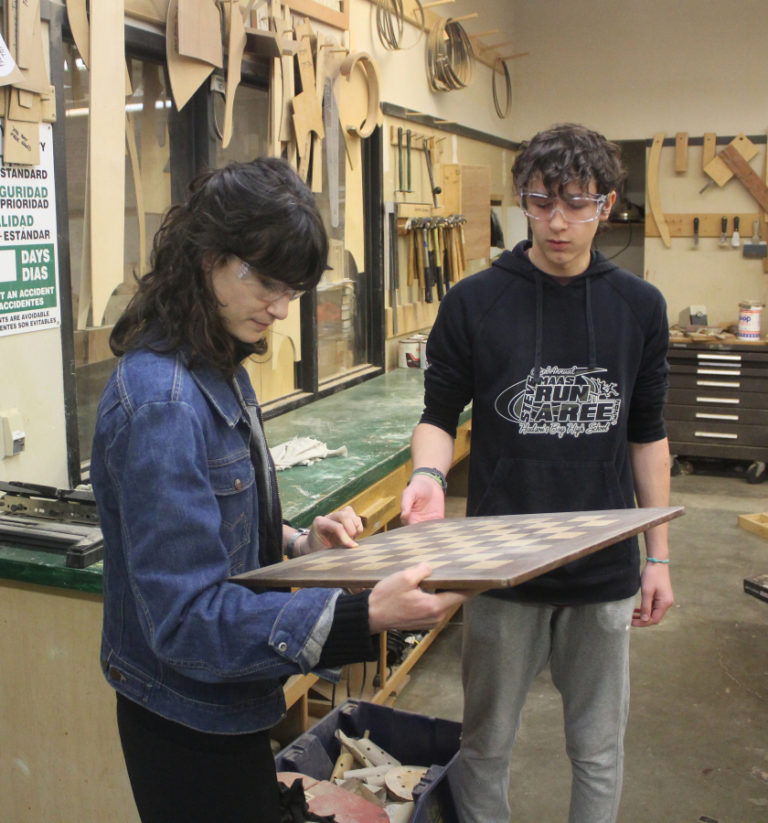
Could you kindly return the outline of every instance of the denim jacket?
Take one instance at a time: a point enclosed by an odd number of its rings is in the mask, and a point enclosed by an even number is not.
[[[206,732],[241,733],[268,728],[285,715],[282,682],[289,675],[311,670],[317,663],[332,622],[338,589],[303,589],[296,592],[250,590],[226,578],[259,566],[258,477],[249,451],[250,421],[232,388],[220,374],[205,367],[189,368],[182,353],[161,354],[139,349],[121,357],[99,403],[91,466],[91,477],[105,541],[104,574],[104,610],[101,661],[106,678],[117,691],[163,717]],[[242,367],[234,377],[247,404],[256,404],[254,392]]]

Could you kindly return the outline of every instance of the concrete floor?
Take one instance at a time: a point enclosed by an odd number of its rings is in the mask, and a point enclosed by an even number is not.
[[[749,485],[742,477],[693,474],[672,478],[672,504],[686,506],[686,514],[669,525],[676,603],[659,626],[631,634],[632,700],[626,743],[625,781],[619,823],[762,823],[768,822],[768,604],[743,592],[743,577],[768,573],[768,541],[737,526],[737,515],[768,511],[768,485]],[[546,671],[535,683],[528,700],[511,770],[512,823],[566,823],[571,770],[563,750],[562,717],[560,699]],[[460,651],[461,627],[458,614],[413,670],[396,703],[398,708],[461,721]]]

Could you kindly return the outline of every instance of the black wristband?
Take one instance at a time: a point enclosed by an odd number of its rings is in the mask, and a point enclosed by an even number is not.
[[[296,543],[301,536],[309,534],[309,529],[301,528],[295,531],[287,540],[285,553],[288,558],[292,558],[294,555]]]
[[[438,469],[433,467],[420,467],[414,469],[411,475],[411,479],[416,475],[425,475],[430,477],[436,481],[440,485],[443,492],[445,495],[447,492],[447,483],[445,475]]]

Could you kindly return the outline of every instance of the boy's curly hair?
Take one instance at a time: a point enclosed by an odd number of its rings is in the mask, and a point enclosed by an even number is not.
[[[549,195],[558,195],[571,182],[575,180],[586,190],[591,182],[595,182],[598,194],[606,194],[617,190],[626,176],[619,147],[599,133],[577,124],[556,125],[535,135],[532,139],[521,144],[521,150],[516,158],[512,169],[514,188],[517,193],[523,191],[535,180],[540,180]]]

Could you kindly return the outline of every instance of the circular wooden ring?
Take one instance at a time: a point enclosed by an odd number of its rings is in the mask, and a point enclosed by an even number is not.
[[[345,129],[363,138],[371,136],[379,122],[380,102],[380,88],[378,70],[375,62],[370,55],[363,52],[349,54],[343,61],[340,68],[341,75],[348,79],[357,66],[364,74],[368,89],[368,105],[366,117],[360,126],[344,124]]]

